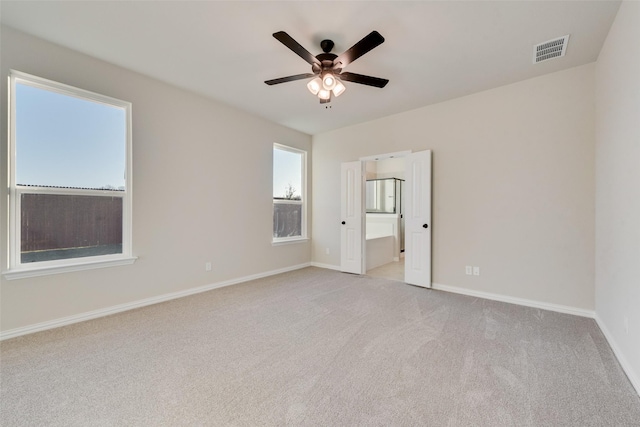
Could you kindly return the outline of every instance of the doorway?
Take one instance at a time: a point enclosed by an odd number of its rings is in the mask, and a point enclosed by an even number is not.
[[[365,200],[365,219],[364,223],[365,235],[364,253],[366,270],[365,274],[374,277],[379,277],[399,281],[404,281],[404,221],[405,163],[404,156],[390,155],[367,160],[364,164],[364,170],[366,179],[364,196]]]

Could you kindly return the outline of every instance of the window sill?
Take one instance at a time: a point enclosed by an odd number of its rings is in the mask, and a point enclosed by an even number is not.
[[[306,238],[299,238],[283,240],[276,240],[272,241],[272,246],[276,246],[292,244],[303,243],[307,242],[311,239],[304,237]]]
[[[121,258],[106,260],[99,260],[84,262],[76,264],[62,265],[39,267],[34,267],[7,270],[1,274],[8,280],[20,279],[24,278],[41,276],[78,271],[101,268],[134,264],[138,257],[125,257]]]

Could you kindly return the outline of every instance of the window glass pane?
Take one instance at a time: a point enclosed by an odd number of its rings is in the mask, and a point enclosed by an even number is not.
[[[43,194],[22,194],[21,201],[21,262],[24,263],[122,253],[122,197]]]
[[[289,203],[284,202],[280,203],[274,203],[273,228],[273,237],[276,238],[297,237],[302,235],[302,205],[299,203]]]
[[[274,146],[273,153],[273,238],[280,238],[301,237],[307,233],[303,228],[304,196],[304,179],[303,175],[305,168],[305,153]]]
[[[16,184],[21,185],[29,185],[99,189],[103,188],[125,190],[126,147],[126,109],[66,95],[16,82]]]
[[[302,154],[276,148],[273,149],[273,195],[274,199],[288,199],[301,200],[302,192],[302,166],[303,156]]]

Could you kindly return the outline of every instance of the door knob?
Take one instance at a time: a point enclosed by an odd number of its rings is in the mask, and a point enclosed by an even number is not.
[[[347,223],[344,221],[342,221],[341,224],[344,225]]]
[[[423,228],[426,228],[424,229],[428,228],[428,224],[423,224]]]

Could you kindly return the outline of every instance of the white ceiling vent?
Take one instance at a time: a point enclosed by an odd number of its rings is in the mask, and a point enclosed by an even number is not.
[[[533,57],[533,64],[538,63],[555,58],[564,56],[566,51],[569,35],[567,35],[562,37],[545,42],[534,46]]]

